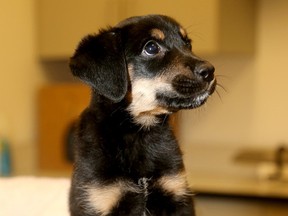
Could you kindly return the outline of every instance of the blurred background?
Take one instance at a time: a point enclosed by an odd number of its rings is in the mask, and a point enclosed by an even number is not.
[[[10,158],[9,172],[2,174],[21,175],[69,176],[71,172],[71,133],[74,121],[89,102],[89,90],[70,75],[67,63],[80,39],[87,34],[95,32],[100,28],[112,25],[129,16],[159,13],[172,16],[186,28],[193,41],[193,48],[196,54],[207,59],[214,64],[219,83],[225,88],[219,87],[206,105],[196,110],[178,112],[176,122],[177,136],[183,149],[189,180],[195,191],[201,195],[198,199],[200,215],[209,215],[209,211],[219,215],[287,215],[288,191],[288,133],[287,129],[288,115],[287,57],[288,43],[288,0],[177,0],[177,2],[170,0],[101,0],[97,1],[89,0],[23,0],[5,1],[1,0],[0,5],[0,112],[1,167],[8,153]]]

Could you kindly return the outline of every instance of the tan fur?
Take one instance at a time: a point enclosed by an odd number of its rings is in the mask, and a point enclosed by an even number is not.
[[[130,81],[132,81],[134,78],[134,68],[132,64],[128,64],[128,68],[127,66],[128,70],[128,73]]]
[[[176,74],[179,74],[187,76],[188,78],[192,78],[193,76],[193,74],[189,68],[184,66],[185,65],[182,65],[178,63],[178,59],[176,58],[173,63],[169,69],[169,71],[167,71],[165,75],[168,82],[172,82],[172,81]],[[178,73],[175,73],[176,72]]]
[[[132,115],[136,123],[140,124],[144,127],[148,128],[153,125],[157,123],[156,115],[162,114],[169,113],[165,108],[161,108],[157,105],[156,96],[156,91],[168,91],[171,89],[171,85],[163,81],[160,77],[152,79],[145,79],[143,78],[132,81],[133,82],[131,96],[132,94],[132,102],[128,108],[129,111]]]
[[[109,185],[106,185],[96,184],[85,187],[86,196],[87,202],[87,210],[90,212],[96,212],[102,216],[108,215],[114,207],[118,204],[124,194],[129,191],[131,192],[140,193],[140,192],[136,185],[130,182],[122,181],[118,181],[113,184]]]
[[[159,106],[160,107],[156,107],[155,109],[145,112],[141,113],[141,115],[154,115],[164,114],[168,113],[166,114],[170,113],[166,110],[168,109],[163,108]]]
[[[165,34],[159,29],[155,29],[157,28],[151,30],[151,36],[155,38],[160,40],[164,40],[165,38]]]
[[[181,26],[180,28],[180,32],[184,39],[185,38],[187,37],[187,32],[186,34],[185,28],[184,30]]]
[[[188,192],[189,194],[188,186],[185,173],[183,171],[183,173],[167,175],[162,177],[158,180],[158,184],[162,189],[168,193],[169,193],[173,194],[175,198],[180,197],[187,195]]]
[[[138,117],[134,119],[135,123],[136,123],[142,126],[142,128],[149,129],[150,127],[159,123],[158,118],[157,120],[156,116],[150,115],[138,115],[140,116],[136,116]]]

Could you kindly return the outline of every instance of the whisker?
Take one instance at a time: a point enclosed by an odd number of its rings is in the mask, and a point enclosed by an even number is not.
[[[223,103],[223,102],[222,98],[220,94],[217,90],[217,88],[215,91],[219,98],[222,103]]]
[[[222,78],[230,80],[231,78],[229,76],[220,74],[216,74],[215,77],[220,78]]]
[[[203,39],[203,35],[198,31],[197,32],[197,27],[194,23],[194,25],[192,24],[186,27],[185,28],[186,32],[188,36],[193,36],[193,38],[197,38],[202,40]]]
[[[130,120],[130,118],[126,118],[122,121],[121,121],[119,125],[122,126],[125,122]]]
[[[119,111],[122,111],[126,110],[122,107],[120,106],[118,107],[114,110],[111,112],[110,116],[114,115],[114,114]]]
[[[162,126],[163,126],[166,120],[169,115],[165,115],[165,116],[162,122]]]
[[[218,86],[227,93],[228,93],[228,91],[224,86],[219,83],[215,84]]]
[[[195,25],[191,24],[189,25],[184,27],[184,28],[186,31],[190,28],[194,26]]]
[[[146,209],[145,214],[146,216],[146,212],[150,215],[152,215],[147,207],[145,207],[145,211]]]

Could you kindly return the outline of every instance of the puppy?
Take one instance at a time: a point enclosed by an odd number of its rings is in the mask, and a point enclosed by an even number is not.
[[[195,216],[191,190],[187,185],[181,151],[169,125],[167,116],[181,109],[190,109],[202,106],[215,89],[214,66],[193,54],[190,40],[185,30],[172,18],[160,15],[150,15],[130,18],[121,22],[117,26],[100,31],[98,35],[89,35],[81,41],[70,62],[70,67],[73,74],[88,84],[92,90],[91,103],[82,114],[78,124],[75,147],[75,162],[70,195],[70,211],[72,216],[142,216],[146,215],[161,216]]]

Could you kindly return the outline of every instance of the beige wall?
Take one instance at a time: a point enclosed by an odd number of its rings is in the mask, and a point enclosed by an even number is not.
[[[223,101],[215,94],[207,105],[199,110],[185,112],[181,114],[182,118],[182,131],[180,139],[185,146],[193,145],[221,145],[240,146],[247,145],[272,146],[276,145],[280,142],[288,142],[288,85],[286,84],[288,79],[288,72],[287,65],[288,59],[287,55],[288,45],[288,1],[284,0],[271,1],[269,0],[259,0],[258,5],[257,34],[255,55],[243,57],[231,56],[227,57],[211,57],[210,59],[216,66],[217,74],[224,74],[227,78],[219,77],[219,81],[228,89],[226,94],[220,87],[218,89]]]
[[[266,0],[261,4],[261,8],[259,16],[258,47],[258,53],[256,61],[257,67],[256,74],[257,80],[255,80],[255,103],[254,116],[255,128],[254,135],[255,142],[259,143],[272,144],[278,141],[284,141],[288,142],[288,87],[287,83],[288,77],[288,70],[287,66],[288,60],[288,10],[288,1],[284,0],[271,1]]]
[[[35,128],[35,112],[36,114],[35,104],[36,90],[43,81],[41,72],[38,67],[35,49],[36,34],[35,21],[35,0],[14,0],[12,1],[0,1],[0,81],[0,135],[8,137],[12,145],[13,155],[13,165],[17,174],[32,172],[35,166],[35,141],[36,137]]]

